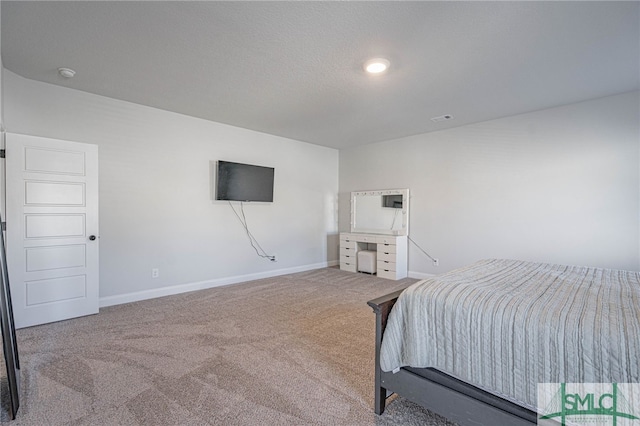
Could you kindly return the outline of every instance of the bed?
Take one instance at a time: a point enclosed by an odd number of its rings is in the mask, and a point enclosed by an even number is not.
[[[488,259],[414,284],[405,289],[367,302],[376,313],[375,412],[380,415],[384,411],[387,397],[394,392],[462,425],[532,425],[537,423],[536,399],[537,383],[577,383],[581,382],[640,383],[640,272],[537,263],[502,259]]]

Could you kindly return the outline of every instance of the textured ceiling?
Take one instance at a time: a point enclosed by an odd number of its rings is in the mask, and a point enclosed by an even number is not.
[[[164,2],[54,2],[6,1],[2,1],[2,56],[4,67],[20,76],[316,144],[339,148],[402,137],[638,89],[640,85],[640,2]],[[387,75],[374,77],[363,74],[362,63],[371,56],[384,56],[393,63]],[[56,73],[57,67],[69,67],[78,71],[75,78],[66,81]],[[429,118],[452,113],[456,119],[434,124]]]

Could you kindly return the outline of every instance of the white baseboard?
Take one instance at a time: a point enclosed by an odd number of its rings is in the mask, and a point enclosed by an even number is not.
[[[99,304],[100,308],[116,305],[161,297],[194,291],[217,287],[265,278],[323,268],[337,265],[338,261],[329,261],[320,263],[257,273],[237,276],[220,278],[211,280],[181,284],[177,285],[124,294],[99,298]]]
[[[408,275],[410,278],[419,279],[425,279],[430,278],[436,276],[436,274],[432,274],[419,272],[414,271],[410,271],[409,270]]]

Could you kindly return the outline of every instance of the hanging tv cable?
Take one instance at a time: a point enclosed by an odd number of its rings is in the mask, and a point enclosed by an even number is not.
[[[393,221],[391,225],[390,230],[393,230],[395,225],[399,210],[400,209],[396,209],[395,213],[394,214]]]
[[[262,248],[257,240],[250,231],[248,225],[244,211],[243,205],[244,203],[240,201],[240,213],[238,213],[231,202],[229,200],[229,204],[233,211],[236,216],[242,225],[249,240],[251,246],[259,257],[267,259],[273,262],[276,262],[276,256],[270,255]]]

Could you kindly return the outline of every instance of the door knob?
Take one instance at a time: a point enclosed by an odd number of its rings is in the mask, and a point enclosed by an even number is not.
[[[95,235],[91,235],[90,237],[89,235],[89,240],[93,241],[96,240],[96,236]]]

